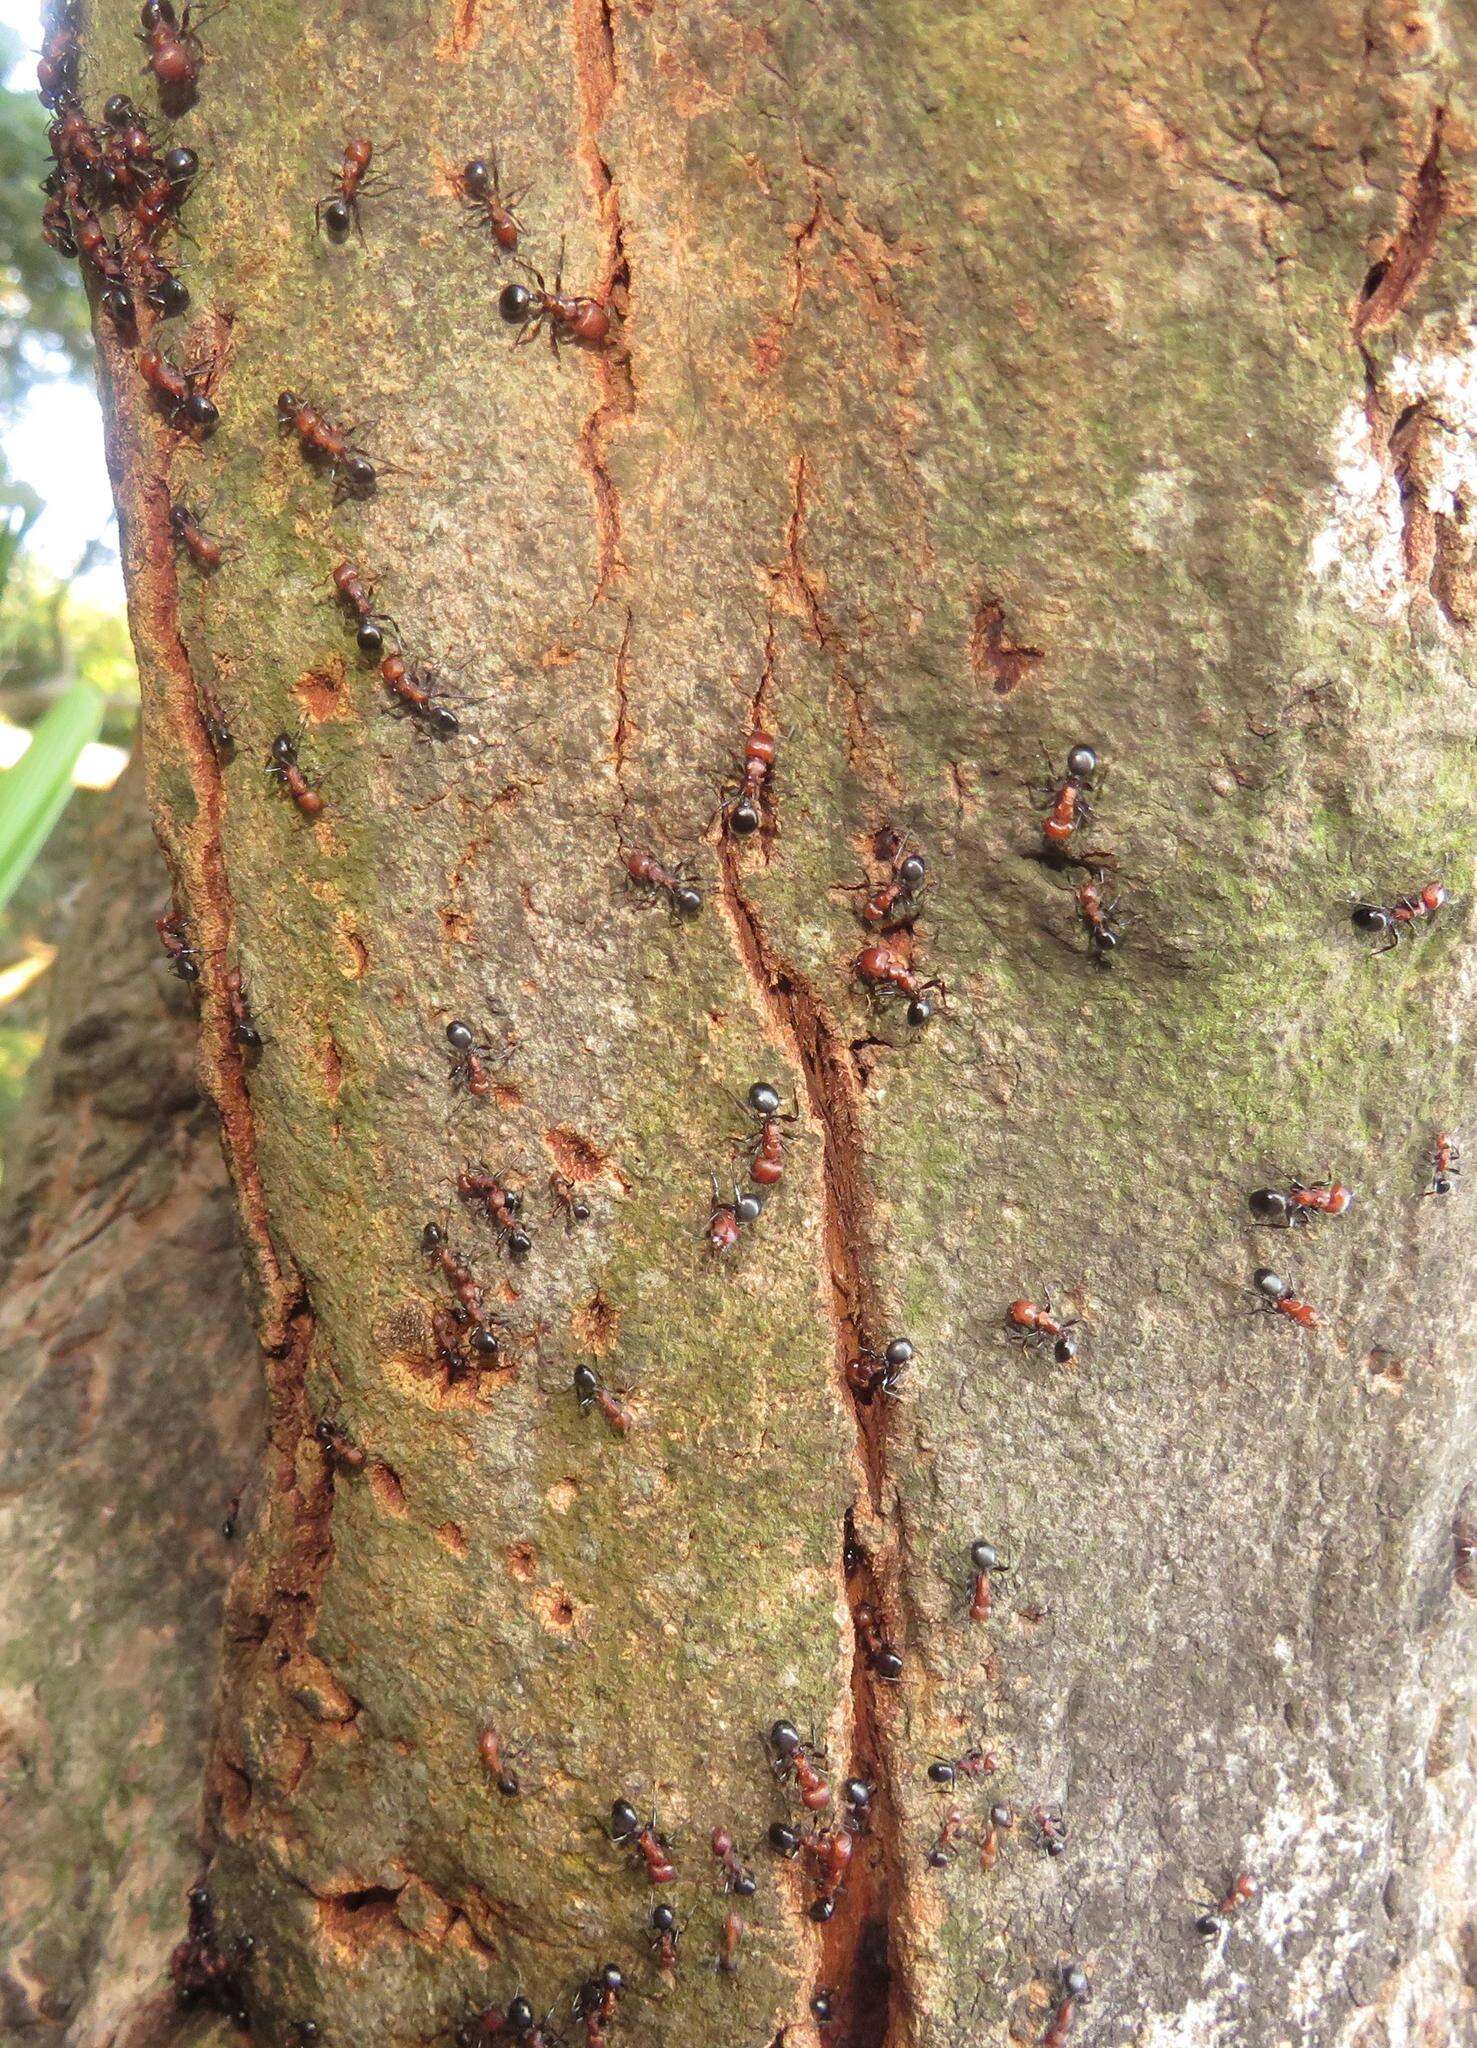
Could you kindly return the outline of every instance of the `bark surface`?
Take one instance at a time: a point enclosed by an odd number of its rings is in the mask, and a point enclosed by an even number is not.
[[[1070,1959],[1092,1975],[1073,2041],[1387,2044],[1474,2038],[1472,1602],[1454,1574],[1453,1531],[1477,1465],[1464,1204],[1420,1200],[1427,1145],[1471,1104],[1473,753],[1470,514],[1476,477],[1468,9],[1370,0],[1035,6],[547,4],[232,8],[211,23],[200,103],[178,129],[212,166],[189,208],[198,317],[184,355],[216,355],[220,433],[195,450],[159,420],[127,356],[107,346],[108,391],[156,819],[203,948],[240,968],[268,1048],[244,1073],[217,964],[206,980],[201,1066],[221,1116],[254,1269],[271,1409],[259,1524],[231,1591],[207,1808],[222,1938],[252,1935],[251,2000],[265,2038],[429,2045],[487,2003],[556,2007],[606,1957],[632,1980],[617,2040],[813,2043],[812,1992],[831,1986],[844,2048],[1041,2040]],[[711,1968],[725,1912],[706,1838],[721,1823],[748,1849],[785,1812],[759,1734],[783,1713],[877,1786],[875,1824],[824,1929],[799,1869],[765,1852],[737,1974]],[[610,349],[509,348],[495,299],[509,268],[462,226],[452,175],[495,142],[524,206],[528,255],[623,312]],[[883,826],[915,833],[937,880],[905,951],[948,984],[948,1013],[923,1035],[869,1009],[850,977],[864,934],[846,884]],[[1089,961],[1025,785],[1082,739],[1109,763],[1092,830],[1137,921],[1112,973]],[[447,665],[465,729],[440,745],[393,721],[326,596],[345,554],[372,575],[411,656]],[[785,1178],[734,1259],[712,1261],[698,1237],[709,1173],[732,1180],[736,1096],[764,1076],[800,1107]],[[431,1339],[448,1291],[417,1250],[427,1220],[444,1224],[508,1324],[502,1367],[453,1381]],[[340,504],[273,424],[281,387],[354,421],[387,471],[372,503]],[[623,1795],[676,1841],[682,1967],[663,1977],[645,1953],[651,1893],[601,1828]],[[1269,1251],[1245,1217],[1248,1188],[1329,1162],[1358,1192],[1351,1215]],[[394,144],[393,182],[344,249],[315,237],[312,208],[352,134]],[[783,735],[772,814],[755,846],[719,845],[711,813],[754,721]],[[1419,943],[1371,964],[1340,909],[1441,876],[1460,900]],[[481,1159],[528,1186],[535,1251],[515,1269],[454,1198],[456,1173]],[[621,848],[692,866],[709,902],[680,929],[618,887]],[[966,1845],[944,1870],[925,1862],[945,1812],[925,1768],[979,1738],[998,1768],[964,1794]],[[494,1031],[500,1004],[519,1043],[485,1101],[448,1089],[446,1021]],[[1072,1368],[1006,1343],[1005,1304],[1049,1290],[1083,1328]],[[240,547],[209,585],[180,583],[167,541],[171,492]],[[918,1349],[902,1401],[855,1406],[843,1364],[904,1330]],[[1237,1319],[1254,1266],[1283,1261],[1326,1327]],[[296,729],[327,808],[306,821],[260,771],[273,735]],[[633,1394],[629,1437],[577,1412],[568,1379],[581,1359]],[[986,1625],[964,1617],[968,1544],[986,1537],[1013,1563]],[[91,94],[133,72],[129,8],[94,24]],[[1192,1921],[1243,1870],[1264,1889],[1209,1949]],[[554,1169],[588,1189],[592,1221],[566,1234],[535,1193]],[[489,1720],[519,1764],[525,1796],[500,1800],[477,1756]],[[239,745],[223,771],[201,730],[202,688],[221,700]],[[366,1454],[359,1473],[333,1469],[313,1433],[327,1416]],[[982,1869],[984,1815],[1002,1797],[1023,1819]],[[903,1654],[901,1683],[878,1681],[866,1613]],[[1066,1856],[1032,1844],[1035,1806],[1066,1812]]]

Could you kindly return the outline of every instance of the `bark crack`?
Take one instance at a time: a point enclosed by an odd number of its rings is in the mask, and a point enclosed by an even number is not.
[[[1435,109],[1429,141],[1406,198],[1405,216],[1386,253],[1368,272],[1351,320],[1356,341],[1371,330],[1387,326],[1409,305],[1431,266],[1450,205],[1450,194],[1441,160],[1447,108],[1444,103]]]
[[[881,1294],[871,1268],[871,1199],[862,1126],[860,1088],[848,1044],[813,988],[777,951],[757,910],[745,893],[737,853],[726,837],[720,844],[722,891],[744,967],[800,1067],[808,1109],[822,1137],[823,1231],[837,1376],[855,1419],[857,1457],[871,1547],[858,1540],[856,1507],[848,1509],[840,1535],[842,1570],[852,1622],[850,1754],[847,1771],[878,1784],[871,1830],[822,1935],[817,1981],[830,1987],[837,2022],[826,2038],[838,2048],[880,2048],[899,2036],[895,2020],[901,1993],[895,1932],[903,1923],[903,1870],[892,1783],[889,1690],[873,1668],[877,1626],[881,1622],[891,1644],[902,1647],[903,1614],[895,1596],[901,1531],[887,1495],[887,1402],[855,1403],[846,1389],[845,1365],[863,1353],[879,1353],[888,1340]]]

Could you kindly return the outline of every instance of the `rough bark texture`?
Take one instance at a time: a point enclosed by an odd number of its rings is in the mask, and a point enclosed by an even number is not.
[[[0,1609],[0,2039],[98,2043],[161,2039],[175,2016],[164,1967],[179,1933],[181,1895],[201,1870],[200,1801],[230,1547],[221,1537],[233,1496],[251,1494],[263,1411],[256,1346],[242,1290],[231,1195],[212,1116],[191,1075],[195,1037],[189,999],[162,971],[144,906],[160,895],[159,856],[147,826],[141,775],[122,786],[98,847],[97,866],[54,974],[53,1033],[11,1147],[3,1221],[4,1304],[0,1311],[0,1530],[8,1562]]]
[[[241,966],[268,1049],[245,1076],[213,968],[202,1041],[256,1269],[272,1411],[260,1523],[230,1596],[224,1697],[207,1787],[222,1935],[255,1937],[251,2001],[267,2039],[310,2017],[326,2043],[443,2043],[468,2011],[523,1989],[542,2012],[607,1956],[640,1988],[615,2026],[634,2042],[812,2042],[811,1991],[832,1984],[845,2048],[1041,2039],[1068,1958],[1093,1977],[1073,2040],[1350,2046],[1474,2039],[1472,1604],[1453,1577],[1453,1520],[1477,1459],[1464,1205],[1419,1200],[1425,1146],[1471,1104],[1473,804],[1469,530],[1477,408],[1470,334],[1470,11],[1430,0],[940,6],[574,0],[411,8],[238,5],[210,24],[201,102],[179,128],[212,165],[192,204],[197,355],[218,351],[222,430],[198,451],[168,431],[115,347],[108,382],[156,815],[202,945]],[[830,1926],[811,1925],[797,1868],[766,1858],[737,1975],[710,1968],[723,1911],[705,1838],[721,1822],[747,1847],[783,1812],[759,1732],[787,1712],[878,1785],[877,1820]],[[450,176],[495,141],[526,202],[528,253],[625,310],[617,348],[510,350],[494,302],[505,268],[462,230]],[[886,823],[915,832],[938,878],[913,942],[951,1011],[916,1041],[851,986],[859,855]],[[1082,956],[1062,878],[1040,863],[1030,779],[1084,738],[1110,763],[1094,829],[1139,920],[1112,974]],[[411,653],[461,670],[465,733],[440,746],[391,721],[325,596],[342,554],[372,573]],[[784,1182],[734,1260],[713,1263],[696,1237],[709,1170],[727,1173],[734,1096],[762,1074],[795,1091],[802,1114]],[[1235,1319],[1257,1263],[1246,1189],[1329,1161],[1359,1192],[1352,1214],[1277,1251],[1327,1329]],[[482,1157],[536,1188],[553,1167],[587,1179],[596,1214],[575,1234],[536,1216],[534,1257],[515,1271],[454,1202],[457,1170]],[[426,1220],[446,1221],[514,1332],[502,1370],[450,1385],[429,1341],[446,1290],[416,1249]],[[374,503],[340,505],[273,426],[281,386],[356,420],[392,472]],[[685,1958],[671,1980],[642,1958],[651,1894],[600,1830],[623,1794],[677,1839]],[[709,814],[754,718],[783,734],[772,826],[745,852],[715,846]],[[1465,903],[1413,948],[1371,964],[1339,909],[1441,875]],[[312,206],[350,134],[399,146],[360,245],[315,239]],[[517,1025],[517,1056],[485,1102],[448,1091],[443,1026],[498,1001]],[[924,1771],[976,1733],[999,1768],[964,1797],[972,1839],[947,1870],[925,1864],[944,1811]],[[711,899],[688,929],[618,889],[620,846],[694,864]],[[1073,1369],[1008,1345],[1004,1304],[1050,1288],[1084,1324]],[[178,584],[166,537],[171,489],[242,548],[209,586]],[[984,1871],[977,1833],[994,1798],[1066,1809],[1069,1853],[1048,1859],[1020,1826]],[[841,1366],[904,1329],[919,1349],[902,1402],[855,1408]],[[305,822],[259,769],[274,733],[296,727],[328,808]],[[568,1373],[581,1358],[636,1392],[629,1438],[575,1412]],[[961,1584],[976,1536],[1017,1562],[986,1626],[966,1621]],[[133,70],[130,8],[97,23],[87,84],[101,94]],[[1265,1892],[1206,1950],[1192,1918],[1243,1869]],[[500,1801],[476,1755],[488,1719],[520,1760],[526,1796]],[[902,1684],[879,1685],[856,1626],[866,1602],[904,1652]],[[222,772],[200,730],[198,689],[219,695],[240,743]],[[356,1477],[328,1468],[312,1433],[327,1414],[367,1453]]]

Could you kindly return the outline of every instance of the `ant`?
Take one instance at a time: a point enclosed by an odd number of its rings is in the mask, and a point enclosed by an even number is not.
[[[919,1029],[927,1025],[935,1011],[932,996],[936,992],[940,1003],[946,1007],[946,985],[939,977],[925,979],[917,974],[903,957],[892,948],[880,944],[866,947],[854,960],[852,971],[875,1001],[894,993],[908,997],[906,1016],[909,1025]]]
[[[1117,907],[1116,899],[1104,903],[1102,893],[1107,877],[1101,868],[1083,876],[1073,893],[1077,911],[1087,931],[1090,956],[1099,968],[1111,967],[1113,955],[1121,943],[1123,930],[1122,923],[1113,923],[1113,913]]]
[[[366,1454],[340,1426],[325,1416],[315,1424],[313,1433],[332,1469],[347,1476],[353,1476],[362,1471],[366,1461]]]
[[[212,373],[213,365],[180,367],[156,348],[141,349],[137,358],[140,375],[159,401],[171,428],[178,426],[181,419],[203,439],[209,437],[219,424],[219,410],[201,385]]]
[[[865,892],[860,910],[861,921],[885,934],[905,928],[916,918],[920,899],[927,883],[927,866],[924,858],[903,833],[889,827],[877,840],[877,854],[889,863],[889,875],[883,883],[874,884],[869,881],[843,886]]]
[[[960,1756],[952,1759],[937,1759],[928,1766],[927,1775],[929,1782],[941,1790],[952,1790],[961,1776],[973,1779],[992,1774],[998,1767],[994,1754],[977,1746],[973,1746]]]
[[[799,1854],[801,1839],[799,1831],[786,1822],[776,1821],[771,1824],[767,1832],[768,1845],[774,1853],[788,1860],[793,1859]]]
[[[497,1331],[485,1323],[474,1322],[467,1334],[465,1352],[462,1347],[462,1332],[465,1326],[460,1313],[438,1310],[433,1313],[433,1335],[438,1359],[452,1384],[460,1383],[468,1374],[483,1366],[496,1366],[500,1360],[501,1344]]]
[[[622,853],[621,859],[629,879],[638,886],[657,890],[665,894],[675,916],[682,917],[696,916],[701,910],[703,903],[702,891],[698,885],[679,871],[673,872],[661,864],[653,855],[643,852]]]
[[[396,708],[439,737],[453,737],[460,729],[458,717],[450,708],[436,702],[399,654],[394,652],[384,658],[379,665],[380,679],[396,701]]]
[[[180,980],[192,984],[198,982],[200,974],[198,951],[186,936],[184,919],[179,913],[171,911],[155,918],[156,931],[169,959],[170,971]]]
[[[749,1167],[749,1179],[758,1186],[771,1187],[782,1179],[787,1141],[780,1125],[798,1121],[798,1113],[782,1113],[780,1093],[768,1082],[755,1082],[747,1092],[747,1106],[759,1120],[758,1130],[753,1136],[735,1140],[737,1145],[752,1145]]]
[[[378,662],[383,654],[385,638],[384,628],[388,626],[398,632],[397,622],[389,615],[379,612],[374,605],[371,592],[356,566],[348,558],[339,562],[331,572],[335,595],[357,623],[356,641],[359,651],[366,659]]]
[[[480,1205],[496,1231],[498,1248],[504,1249],[516,1262],[526,1258],[532,1248],[532,1238],[519,1220],[523,1199],[520,1191],[508,1188],[502,1181],[484,1167],[462,1171],[457,1177],[457,1190],[460,1200],[469,1205]]]
[[[1282,1315],[1301,1328],[1310,1330],[1320,1328],[1322,1320],[1317,1310],[1297,1297],[1291,1285],[1269,1268],[1257,1268],[1252,1283],[1259,1297],[1258,1308],[1267,1312]]]
[[[518,282],[508,282],[499,295],[499,311],[504,321],[520,328],[514,346],[522,345],[546,326],[554,356],[558,358],[560,341],[600,347],[609,337],[611,316],[608,307],[591,296],[564,293],[562,279],[565,244],[562,237],[552,292],[539,269],[518,261],[534,282],[533,288]]]
[[[272,741],[268,757],[267,774],[281,782],[302,816],[313,818],[321,814],[325,806],[323,797],[307,780],[299,764],[296,740],[286,733],[279,733]]]
[[[206,2000],[245,2031],[250,2025],[241,1974],[255,1946],[251,1936],[240,1937],[227,1953],[219,1945],[212,1901],[207,1888],[197,1885],[187,1894],[188,1920],[186,1937],[173,1948],[168,1965],[178,2003],[183,2006]]]
[[[1052,785],[1050,806],[1042,825],[1042,857],[1052,865],[1060,866],[1065,863],[1068,845],[1077,831],[1092,818],[1091,799],[1099,757],[1089,745],[1077,744],[1067,754],[1065,778]]]
[[[515,1798],[521,1794],[521,1783],[517,1775],[504,1761],[496,1729],[490,1723],[482,1729],[478,1739],[478,1753],[492,1778],[499,1793],[506,1798]]]
[[[588,1221],[592,1213],[591,1205],[576,1183],[562,1172],[556,1170],[549,1175],[548,1186],[553,1202],[565,1217],[566,1229],[572,1231],[576,1225]]]
[[[901,1680],[904,1664],[902,1656],[890,1639],[883,1620],[868,1602],[862,1602],[854,1611],[855,1624],[866,1648],[869,1667],[876,1678],[885,1683],[894,1684]]]
[[[801,1842],[801,1859],[808,1875],[821,1894],[809,1907],[808,1916],[813,1922],[824,1923],[833,1917],[838,1896],[845,1884],[854,1853],[855,1843],[853,1833],[842,1825],[828,1829],[819,1829]]]
[[[876,1790],[875,1784],[857,1777],[851,1777],[843,1781],[842,1793],[848,1809],[844,1824],[857,1833],[869,1832],[873,1796]]]
[[[819,2028],[829,2028],[835,2020],[834,2002],[838,1994],[833,1987],[820,1987],[812,1994],[809,2009]]]
[[[738,1245],[743,1227],[754,1223],[762,1213],[762,1201],[758,1195],[745,1193],[735,1183],[732,1203],[722,1202],[716,1177],[712,1177],[712,1205],[704,1233],[710,1248],[716,1255],[733,1251]]]
[[[1247,1206],[1259,1220],[1283,1227],[1305,1227],[1314,1215],[1338,1216],[1347,1212],[1353,1201],[1353,1190],[1332,1180],[1312,1185],[1293,1179],[1287,1189],[1263,1188],[1250,1193]]]
[[[210,745],[219,762],[227,763],[235,757],[235,739],[218,699],[213,691],[202,682],[197,684],[202,724]]]
[[[494,148],[491,165],[479,158],[470,160],[457,175],[455,182],[459,196],[470,213],[485,222],[493,239],[504,251],[511,253],[517,249],[522,227],[514,209],[527,192],[526,186],[504,197],[501,191],[498,155]]]
[[[221,1525],[221,1535],[227,1540],[232,1540],[236,1533],[240,1510],[240,1495],[231,1497],[228,1503],[227,1510]]]
[[[792,1780],[797,1787],[801,1803],[810,1812],[820,1812],[830,1803],[830,1789],[816,1762],[813,1746],[806,1746],[794,1724],[778,1719],[768,1731],[767,1744],[772,1753],[771,1767],[776,1777],[782,1780]]]
[[[1397,948],[1404,933],[1413,929],[1417,921],[1428,918],[1434,920],[1439,910],[1450,901],[1449,892],[1441,883],[1427,883],[1416,894],[1399,897],[1390,907],[1358,902],[1349,914],[1355,930],[1366,935],[1380,938],[1385,942],[1371,948],[1374,955]]]
[[[579,1364],[573,1370],[573,1389],[581,1414],[587,1413],[591,1406],[598,1406],[603,1417],[613,1433],[624,1437],[629,1431],[634,1420],[626,1407],[603,1383],[589,1364]]]
[[[459,1262],[451,1250],[442,1227],[433,1221],[425,1225],[421,1237],[421,1252],[433,1268],[438,1268],[444,1273],[461,1308],[470,1321],[479,1325],[483,1324],[480,1290],[471,1272]]]
[[[986,1829],[980,1844],[980,1868],[987,1872],[993,1869],[998,1857],[1001,1836],[1013,1830],[1016,1824],[1016,1813],[1008,1803],[1000,1802],[991,1806]]]
[[[1220,1901],[1210,1910],[1196,1920],[1196,1930],[1204,1940],[1213,1941],[1222,1932],[1226,1922],[1236,1914],[1242,1906],[1257,1897],[1260,1889],[1257,1879],[1249,1873],[1238,1874]]]
[[[358,138],[349,140],[344,147],[334,188],[315,204],[315,227],[320,228],[331,242],[341,244],[346,240],[352,226],[363,237],[360,209],[361,199],[373,190],[382,189],[381,180],[369,178],[370,165],[374,155],[374,145],[367,139]]]
[[[305,458],[319,466],[335,481],[335,503],[349,497],[363,500],[373,495],[377,487],[377,471],[368,458],[350,443],[348,430],[325,417],[293,391],[280,392],[275,411],[279,426],[295,432]]]
[[[610,1837],[616,1843],[636,1849],[642,1857],[649,1881],[654,1885],[673,1882],[678,1874],[665,1841],[655,1830],[652,1822],[642,1823],[634,1807],[625,1799],[618,1799],[612,1803],[610,1819]]]
[[[191,0],[187,1],[178,17],[171,0],[144,0],[138,37],[148,53],[145,69],[152,71],[163,98],[174,110],[181,111],[195,95],[204,54],[198,30],[221,10],[226,1],[204,13],[193,14]]]
[[[737,1909],[730,1909],[725,1916],[720,1933],[716,1966],[721,1973],[732,1975],[738,1971],[741,1947],[746,1928],[746,1924]]]
[[[170,510],[171,535],[177,548],[187,553],[193,565],[201,574],[209,576],[219,569],[225,556],[224,545],[202,527],[196,515],[184,504],[173,504]]]
[[[624,1988],[624,1975],[616,1964],[606,1962],[597,1974],[585,1980],[576,1993],[572,2008],[574,2015],[585,2022],[585,2048],[609,2048],[605,2024],[616,2015],[619,1997]]]
[[[1459,1147],[1446,1133],[1438,1133],[1431,1151],[1432,1173],[1431,1185],[1423,1192],[1428,1196],[1445,1197],[1455,1192],[1456,1181],[1461,1172]]]
[[[231,1022],[232,1038],[249,1063],[260,1054],[264,1042],[253,1020],[239,967],[231,967],[224,977],[223,991]]]
[[[710,1849],[724,1870],[724,1891],[743,1897],[753,1896],[757,1889],[757,1880],[739,1858],[731,1834],[723,1827],[715,1827],[710,1837]]]
[[[1037,1805],[1032,1809],[1032,1820],[1038,1841],[1050,1858],[1058,1858],[1067,1851],[1067,1830],[1065,1818],[1060,1808]]]
[[[558,2038],[549,2028],[550,2013],[542,2023],[537,2022],[531,2002],[521,1994],[513,1999],[505,2010],[494,2006],[487,2007],[471,2021],[462,2023],[457,2029],[456,2038],[462,2048],[479,2048],[479,2044],[503,2040],[520,2042],[527,2048],[558,2048]]]
[[[675,1909],[664,1901],[653,1909],[650,1921],[653,1937],[651,1946],[657,1958],[657,1966],[661,1971],[672,1972],[677,1968],[678,1947],[681,1931]]]
[[[736,786],[723,803],[723,817],[726,828],[737,837],[749,837],[758,831],[763,820],[762,799],[773,773],[776,756],[776,739],[772,733],[755,726],[746,739],[743,766]]]
[[[1007,1312],[1007,1328],[1009,1333],[1029,1345],[1039,1345],[1051,1342],[1054,1361],[1065,1366],[1077,1356],[1078,1340],[1069,1333],[1077,1326],[1078,1319],[1058,1320],[1053,1313],[1048,1295],[1041,1306],[1025,1298],[1012,1301]]]
[[[849,1360],[844,1370],[847,1383],[860,1405],[869,1405],[878,1394],[896,1398],[901,1375],[916,1355],[911,1342],[903,1337],[891,1339],[880,1358],[869,1351]]]
[[[494,1063],[493,1047],[477,1039],[470,1025],[459,1019],[453,1019],[446,1027],[446,1038],[452,1050],[450,1081],[454,1092],[463,1088],[475,1096],[486,1097],[491,1091],[490,1063]],[[495,1062],[498,1067],[504,1065],[511,1054],[511,1044],[505,1044]]]
[[[970,1548],[970,1559],[974,1574],[968,1612],[971,1621],[983,1622],[989,1619],[992,1608],[992,1575],[1008,1573],[1011,1568],[1001,1563],[995,1545],[984,1541],[977,1541]]]
[[[177,318],[189,309],[191,301],[188,287],[147,245],[139,245],[134,252],[135,261],[141,275],[146,303],[163,318]]]
[[[959,1807],[951,1806],[946,1812],[935,1841],[926,1853],[925,1862],[930,1868],[945,1868],[954,1860],[965,1831],[965,1816]]]
[[[80,57],[80,0],[62,0],[53,12],[45,33],[37,67],[38,96],[44,106],[53,108],[76,92]]]
[[[1062,1995],[1049,2026],[1042,2040],[1042,2048],[1064,2048],[1074,2018],[1077,2005],[1086,2001],[1092,1994],[1089,1979],[1079,1965],[1073,1964],[1063,1968],[1061,1981]]]

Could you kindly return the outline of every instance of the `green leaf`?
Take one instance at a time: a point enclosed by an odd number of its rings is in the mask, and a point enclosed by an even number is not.
[[[79,679],[36,725],[28,750],[14,766],[0,774],[0,909],[8,902],[48,838],[71,795],[73,770],[83,747],[98,735],[106,700],[95,684]]]

